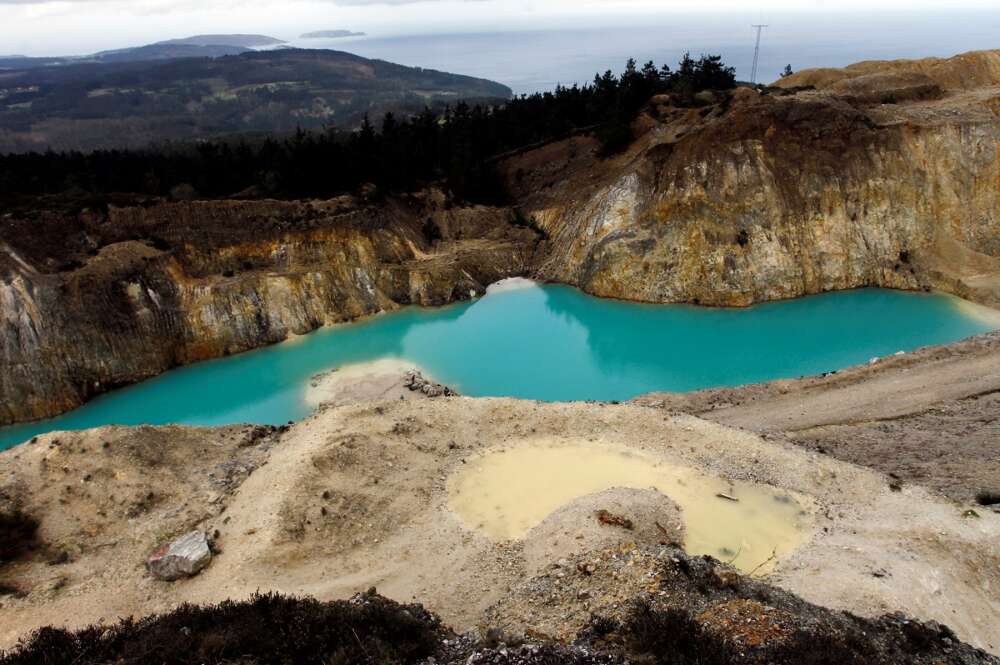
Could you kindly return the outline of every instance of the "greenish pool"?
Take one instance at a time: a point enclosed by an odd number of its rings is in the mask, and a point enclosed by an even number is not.
[[[437,379],[471,396],[508,396],[544,400],[623,400],[654,390],[686,391],[822,373],[926,345],[950,342],[998,327],[1000,323],[968,313],[960,300],[948,296],[869,289],[834,293],[742,309],[715,309],[686,306],[656,306],[597,299],[565,286],[543,286],[495,293],[477,301],[438,309],[411,308],[352,324],[324,329],[294,341],[231,357],[180,368],[143,383],[105,395],[72,412],[51,420],[0,429],[0,450],[44,432],[101,426],[176,423],[206,425],[248,422],[274,425],[307,416],[310,409],[304,398],[311,377],[324,369],[387,357],[402,358],[424,368]]]

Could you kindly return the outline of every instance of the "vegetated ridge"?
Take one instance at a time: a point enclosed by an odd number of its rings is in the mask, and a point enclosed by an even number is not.
[[[191,37],[167,40],[141,46],[107,50],[88,55],[59,57],[32,57],[21,55],[0,55],[0,70],[9,69],[25,69],[37,67],[58,66],[88,62],[117,62],[174,59],[192,57],[217,57],[242,53],[256,48],[280,46],[286,42],[265,35],[225,34],[197,35]]]
[[[0,152],[142,147],[151,143],[263,132],[292,132],[298,128],[357,127],[367,113],[380,116],[389,110],[404,115],[466,99],[502,100],[511,96],[510,88],[490,81],[367,59],[339,51],[283,49],[256,52],[240,46],[178,43],[143,46],[150,58],[137,61],[134,50],[88,62],[6,71],[0,89]]]

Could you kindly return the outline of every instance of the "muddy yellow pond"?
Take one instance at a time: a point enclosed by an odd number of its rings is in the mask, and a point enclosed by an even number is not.
[[[489,452],[464,464],[449,481],[449,500],[452,509],[469,528],[480,530],[495,541],[519,539],[557,509],[579,497],[617,487],[645,489],[654,488],[669,497],[681,508],[685,531],[685,549],[692,554],[707,554],[731,563],[743,571],[768,572],[776,562],[810,538],[813,508],[808,500],[768,486],[727,480],[685,466],[675,465],[651,453],[586,442],[535,441],[514,448]]]

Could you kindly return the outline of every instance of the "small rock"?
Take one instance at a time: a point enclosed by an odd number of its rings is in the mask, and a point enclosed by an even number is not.
[[[404,387],[414,392],[420,392],[431,398],[444,396],[447,397],[456,396],[458,393],[450,388],[427,380],[419,371],[411,370],[404,375]]]
[[[207,538],[202,531],[192,531],[155,551],[147,560],[147,568],[153,577],[166,581],[172,581],[195,575],[210,563],[212,554]]]

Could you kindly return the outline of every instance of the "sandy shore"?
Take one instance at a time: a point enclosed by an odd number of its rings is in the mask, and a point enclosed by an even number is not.
[[[953,296],[952,298],[956,307],[961,313],[995,329],[1000,331],[1000,309],[998,309]]]
[[[346,365],[322,372],[313,377],[306,389],[304,399],[307,404],[314,409],[323,406],[331,407],[367,401],[414,399],[424,397],[420,393],[412,392],[403,386],[400,379],[407,371],[419,371],[425,378],[433,379],[428,373],[416,364],[399,358],[384,358],[373,361]]]

